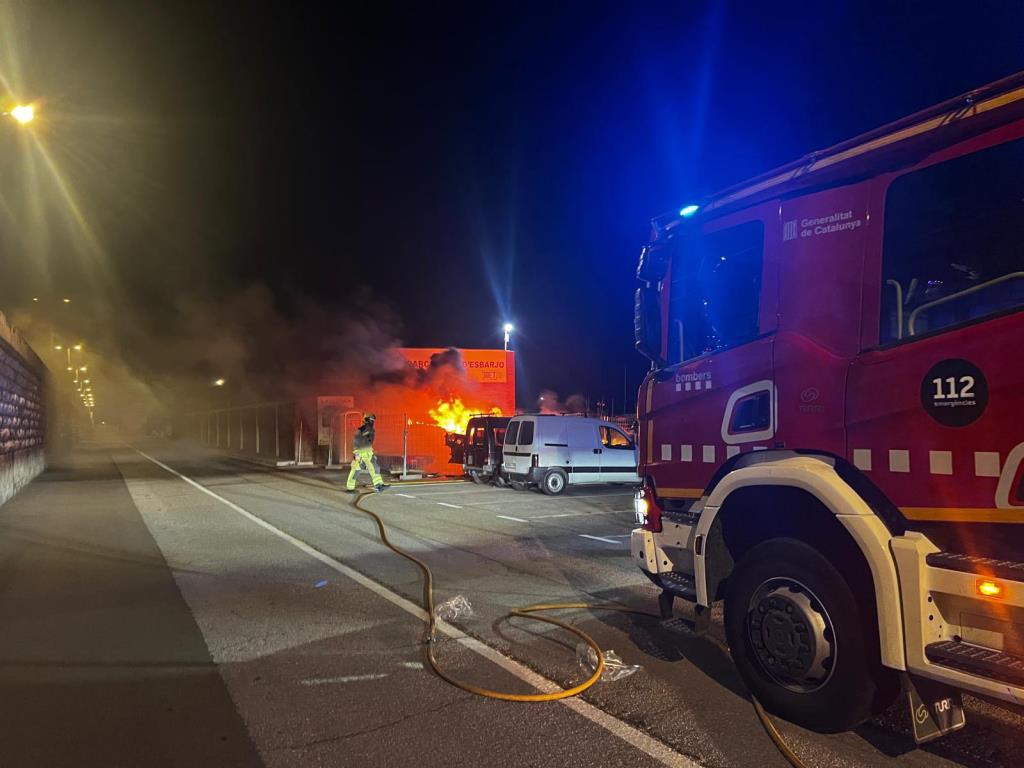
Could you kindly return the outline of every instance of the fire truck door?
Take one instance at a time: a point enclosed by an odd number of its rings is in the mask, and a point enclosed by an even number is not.
[[[878,345],[856,358],[849,372],[847,456],[882,489],[910,521],[989,521],[1024,522],[1024,489],[1019,488],[1018,447],[1024,445],[1024,372],[1019,353],[1024,332],[1024,261],[1018,246],[1024,236],[1024,205],[1020,200],[1018,170],[1024,160],[1024,138],[897,176],[885,189],[882,258],[867,262],[866,284],[879,294],[865,298],[863,346]]]

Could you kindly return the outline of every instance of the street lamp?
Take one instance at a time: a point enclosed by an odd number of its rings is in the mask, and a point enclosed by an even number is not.
[[[226,382],[226,380],[222,378],[218,378],[212,382],[213,386],[220,387],[224,386]]]
[[[32,122],[35,116],[34,107],[31,105],[16,105],[7,113],[17,122],[23,125]]]
[[[504,348],[507,352],[510,341],[511,335],[514,330],[514,325],[511,323],[505,323],[503,327],[504,335]]]

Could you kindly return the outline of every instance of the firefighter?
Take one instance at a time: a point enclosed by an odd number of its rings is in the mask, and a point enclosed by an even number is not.
[[[353,439],[353,454],[350,472],[346,484],[348,492],[356,493],[356,479],[360,468],[370,473],[375,491],[380,492],[384,489],[383,480],[379,470],[372,446],[375,438],[375,414],[365,412],[362,425],[356,430]]]

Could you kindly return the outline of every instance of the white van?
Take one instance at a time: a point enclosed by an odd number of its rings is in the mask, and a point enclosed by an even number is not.
[[[639,483],[637,472],[638,453],[634,442],[616,425],[599,419],[574,416],[548,415],[524,415],[515,417],[508,423],[503,450],[503,472],[511,482],[539,486],[546,494],[555,495],[562,493],[568,485],[618,482]]]

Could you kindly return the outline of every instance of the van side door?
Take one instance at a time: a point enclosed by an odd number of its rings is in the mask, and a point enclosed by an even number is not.
[[[598,434],[597,425],[593,421],[582,419],[566,418],[566,441],[568,445],[570,482],[574,484],[600,482],[601,464],[601,446]]]
[[[601,482],[638,482],[637,472],[636,449],[634,444],[621,430],[609,425],[602,425],[598,427],[601,440]]]

